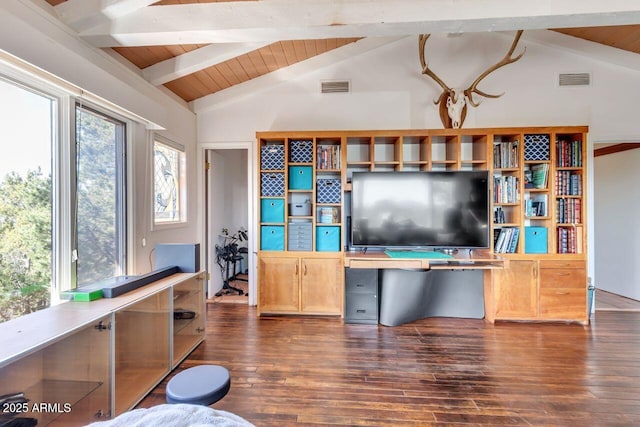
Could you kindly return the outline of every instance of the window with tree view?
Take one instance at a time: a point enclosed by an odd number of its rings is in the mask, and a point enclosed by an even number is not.
[[[124,123],[82,106],[76,106],[76,183],[77,210],[76,216],[77,238],[77,285],[81,286],[125,273],[126,254],[125,199],[125,127]]]
[[[50,306],[53,281],[52,242],[53,238],[52,219],[52,210],[54,195],[52,191],[52,149],[54,145],[54,121],[57,101],[11,82],[0,79],[0,142],[3,151],[0,160],[0,323],[7,320]]]
[[[184,221],[184,201],[183,190],[184,181],[181,176],[184,172],[184,149],[178,148],[177,144],[164,143],[156,140],[154,143],[154,220],[155,224],[159,224],[176,223]]]
[[[0,160],[0,323],[47,307],[58,302],[60,292],[126,273],[126,190],[125,123],[95,110],[73,103],[73,98],[44,84],[26,85],[0,76],[0,142],[2,149]],[[64,111],[75,117],[75,135],[64,116]]]

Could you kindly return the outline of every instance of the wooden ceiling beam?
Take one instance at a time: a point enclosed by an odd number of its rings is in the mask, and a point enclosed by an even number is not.
[[[163,61],[143,69],[143,77],[151,83],[158,86],[204,69],[221,63],[233,58],[261,48],[270,43],[264,43],[255,42],[253,43],[238,43],[214,44],[205,46],[197,49]]]
[[[383,36],[395,36],[425,33],[447,33],[501,31],[633,24],[640,21],[640,3],[636,0],[566,0],[561,2],[516,0],[431,0],[427,2],[415,0],[284,0],[262,0],[201,3],[143,7],[119,17],[112,18],[97,26],[80,31],[80,35],[95,46],[100,47],[222,43]],[[144,0],[121,0],[117,2],[138,2]]]
[[[620,152],[640,148],[640,143],[620,143],[612,145],[601,148],[594,149],[594,157],[617,153]]]
[[[144,8],[158,1],[156,0],[68,0],[54,7],[54,10],[60,19],[66,24],[78,32],[84,31],[101,24],[106,24],[133,12]]]

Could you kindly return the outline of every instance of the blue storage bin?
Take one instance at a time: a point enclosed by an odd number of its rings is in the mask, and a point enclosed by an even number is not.
[[[284,196],[285,189],[284,182],[284,173],[261,173],[261,196],[269,196],[273,197],[280,196]]]
[[[261,250],[270,251],[283,251],[285,246],[284,233],[284,226],[261,226],[261,245],[260,243]]]
[[[532,226],[526,226],[525,229],[525,253],[548,253],[548,249],[547,244],[548,241],[547,236],[548,235],[546,227]]]
[[[318,203],[341,203],[341,180],[338,178],[324,179],[326,178],[318,178],[317,181],[316,191],[317,195],[316,197]]]
[[[289,166],[289,184],[288,188],[291,190],[312,190],[313,184],[313,171],[311,166]]]
[[[277,145],[270,144],[272,145],[266,145],[261,147],[260,157],[261,159],[261,169],[266,170],[284,170],[284,145],[281,144]]]
[[[289,145],[289,154],[290,162],[309,163],[313,161],[313,141],[309,139],[307,140],[298,139],[294,140],[290,140]]]
[[[261,208],[260,221],[270,223],[283,223],[284,221],[285,206],[284,199],[274,198],[261,199]]]
[[[327,251],[336,252],[340,251],[340,226],[316,226],[316,251]]]

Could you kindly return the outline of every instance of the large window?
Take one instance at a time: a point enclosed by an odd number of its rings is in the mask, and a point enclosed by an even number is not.
[[[154,224],[158,225],[184,222],[186,218],[185,199],[185,181],[184,176],[185,168],[184,164],[185,160],[184,148],[174,143],[156,138],[154,142]]]
[[[54,135],[57,101],[34,91],[0,78],[0,144],[2,151],[0,158],[0,322],[50,306],[53,281],[52,250],[53,246],[52,211],[54,195],[52,191],[52,150],[55,140]]]
[[[125,171],[125,124],[91,109],[77,105],[76,110],[76,187],[77,207],[76,216],[77,238],[77,285],[81,286],[118,275],[124,274],[126,270]]]
[[[126,165],[126,124],[104,110],[80,104],[74,106],[74,97],[26,75],[24,85],[12,73],[13,81],[0,76],[0,202],[0,323],[49,306],[58,301],[60,292],[126,273],[127,248]]]

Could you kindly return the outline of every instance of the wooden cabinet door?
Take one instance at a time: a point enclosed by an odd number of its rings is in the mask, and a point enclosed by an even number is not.
[[[299,312],[299,275],[300,273],[299,258],[295,257],[259,257],[258,276],[259,280],[258,293],[258,307],[259,313],[295,313]]]
[[[586,322],[588,318],[587,307],[587,293],[586,264],[582,261],[540,261],[540,318],[547,320],[561,320]]]
[[[343,287],[343,278],[344,272],[341,258],[302,258],[301,263],[301,312],[305,313],[324,314],[342,314]]]
[[[516,320],[533,319],[537,317],[538,311],[537,281],[538,269],[537,261],[529,260],[513,260],[509,262],[509,267],[502,270],[496,270],[493,276],[494,284],[495,306],[496,313],[495,318],[505,320]]]

